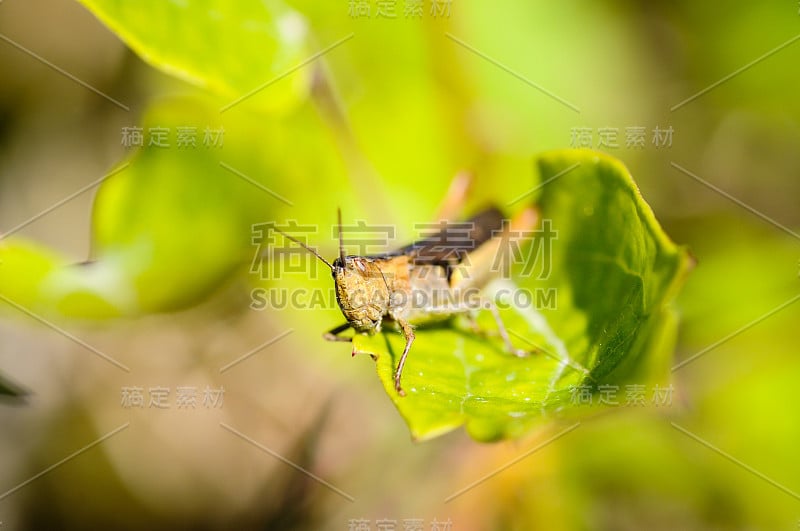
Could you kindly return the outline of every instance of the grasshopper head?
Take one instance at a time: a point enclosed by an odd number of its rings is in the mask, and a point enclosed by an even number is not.
[[[388,311],[390,294],[389,289],[383,274],[378,266],[370,259],[358,256],[343,256],[333,261],[332,271],[336,289],[337,301],[346,319],[357,332],[375,333],[380,330],[380,325],[383,317]]]
[[[331,263],[304,242],[277,229],[283,236],[299,245],[311,253],[331,269],[335,284],[338,303],[347,321],[355,331],[372,334],[378,332],[383,318],[389,310],[390,290],[383,273],[373,260],[359,256],[346,256],[345,253],[341,227],[341,210],[338,214],[339,236],[339,256]]]

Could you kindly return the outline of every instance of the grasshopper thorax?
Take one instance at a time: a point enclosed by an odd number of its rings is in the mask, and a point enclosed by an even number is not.
[[[343,256],[334,261],[331,268],[336,290],[337,301],[348,323],[358,332],[375,333],[379,331],[383,317],[389,310],[390,291],[387,282],[381,270],[375,262],[368,258],[357,256]]]

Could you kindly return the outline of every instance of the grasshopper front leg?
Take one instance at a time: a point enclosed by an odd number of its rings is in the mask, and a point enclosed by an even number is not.
[[[415,335],[412,327],[408,322],[403,319],[398,319],[397,322],[401,328],[406,341],[404,349],[394,374],[394,382],[397,393],[401,396],[405,396],[406,393],[403,390],[401,386],[401,378],[406,359],[412,344],[415,339]]]
[[[323,338],[328,341],[339,342],[352,342],[352,337],[343,337],[339,335],[341,333],[351,327],[350,323],[345,323],[338,326],[323,334]]]

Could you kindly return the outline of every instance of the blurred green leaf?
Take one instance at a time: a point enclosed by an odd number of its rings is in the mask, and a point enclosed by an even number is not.
[[[52,272],[68,263],[66,259],[47,249],[34,243],[14,238],[0,241],[0,294],[16,302],[23,304],[29,303],[32,299],[38,299],[45,295],[40,293],[42,283]]]
[[[542,187],[537,203],[543,220],[550,220],[558,234],[552,249],[552,272],[543,280],[518,274],[515,286],[545,298],[556,295],[555,306],[538,301],[539,310],[507,302],[501,313],[517,347],[532,349],[533,344],[544,351],[521,359],[506,352],[499,337],[480,337],[459,327],[419,328],[402,378],[407,397],[399,397],[394,389],[392,375],[405,341],[393,330],[377,336],[356,335],[354,349],[377,356],[377,371],[386,390],[405,419],[415,439],[427,439],[465,424],[472,437],[484,441],[520,435],[548,414],[576,409],[572,399],[575,386],[626,382],[646,383],[664,377],[671,356],[675,321],[669,306],[689,267],[688,255],[666,237],[624,166],[613,158],[589,151],[569,150],[547,153],[538,159]],[[490,283],[487,295],[496,296],[508,281]],[[484,329],[492,329],[491,319],[481,316]]]
[[[253,94],[250,104],[276,111],[299,99],[309,90],[310,71],[301,69],[283,76],[310,55],[307,46],[307,23],[301,15],[278,0],[248,0],[237,2],[210,0],[184,2],[149,0],[145,1],[107,0],[80,0],[88,8],[142,58],[161,70],[229,98],[227,105],[281,78],[281,83]]]
[[[277,218],[289,206],[265,190],[280,194],[279,176],[292,175],[284,166],[289,160],[287,154],[275,155],[271,148],[282,149],[278,139],[285,129],[279,120],[269,126],[239,116],[225,120],[224,128],[215,103],[202,99],[184,98],[157,103],[144,115],[143,130],[158,126],[170,132],[169,147],[141,146],[99,186],[92,211],[91,259],[77,264],[48,250],[15,237],[0,243],[0,295],[37,314],[95,319],[173,310],[192,304],[220,286],[238,268],[253,259],[251,224]],[[196,145],[178,146],[175,137],[178,128],[195,128]],[[203,144],[204,128],[224,129],[218,146]],[[309,127],[302,116],[296,118],[297,127]],[[257,137],[264,145],[253,142]]]

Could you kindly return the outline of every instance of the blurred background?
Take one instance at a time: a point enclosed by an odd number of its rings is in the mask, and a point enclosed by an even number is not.
[[[800,7],[791,2],[705,4],[694,2],[424,2],[421,13],[413,2],[289,2],[274,24],[282,46],[265,52],[246,38],[259,21],[218,35],[185,18],[171,25],[170,10],[131,8],[128,16],[159,34],[160,55],[103,16],[128,46],[82,4],[57,0],[5,0],[0,5],[0,241],[2,294],[21,306],[0,303],[0,374],[29,394],[0,402],[0,527],[12,529],[78,528],[309,529],[469,529],[797,529],[800,524],[800,422],[796,413],[800,276],[800,106],[797,71],[800,54]],[[431,219],[454,174],[467,169],[476,174],[472,204],[511,201],[536,185],[532,158],[538,151],[591,146],[625,162],[671,239],[688,247],[698,263],[677,300],[681,318],[671,405],[613,409],[529,455],[559,428],[546,426],[525,439],[480,445],[459,430],[425,443],[413,443],[366,357],[351,358],[349,347],[322,342],[319,334],[341,321],[338,309],[252,309],[251,290],[271,285],[329,287],[327,275],[290,274],[276,280],[252,271],[251,224],[292,218],[321,228],[311,238],[326,257],[337,253],[330,231],[338,205],[349,218],[397,225],[396,244],[410,239],[412,222]],[[227,21],[226,7],[201,1],[190,11]],[[164,66],[190,51],[198,61],[181,70]],[[147,407],[157,389],[168,391],[168,408]],[[167,130],[169,148],[149,143],[158,130]],[[196,133],[195,144],[178,142],[179,129]],[[114,3],[85,2],[107,16]],[[133,128],[141,128],[145,145],[130,144]],[[452,498],[471,483],[497,472],[485,481]],[[178,400],[195,392],[195,408]]]

